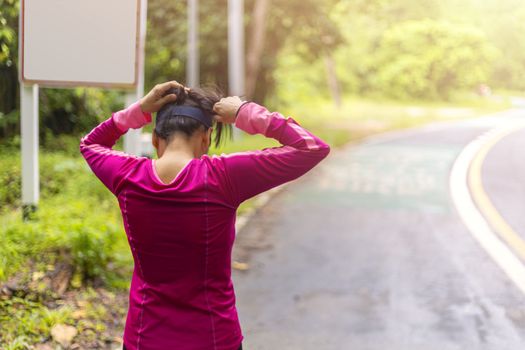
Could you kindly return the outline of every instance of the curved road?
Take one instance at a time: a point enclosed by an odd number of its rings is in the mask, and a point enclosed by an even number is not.
[[[525,240],[525,129],[520,129],[515,132],[507,136],[495,145],[488,154],[483,164],[483,179],[484,187],[492,202],[506,222]]]
[[[454,162],[464,147],[478,136],[495,127],[525,116],[525,112],[515,111],[497,116],[468,121],[431,125],[424,128],[377,137],[363,143],[332,152],[321,164],[300,180],[291,183],[265,206],[239,233],[234,251],[235,258],[249,264],[249,270],[233,272],[239,315],[245,337],[244,344],[247,350],[308,349],[393,350],[516,350],[525,349],[525,295],[507,276],[473,237],[459,216],[450,194],[449,177]],[[525,130],[508,136],[494,146],[484,160],[482,176],[486,191],[503,217],[525,238]]]

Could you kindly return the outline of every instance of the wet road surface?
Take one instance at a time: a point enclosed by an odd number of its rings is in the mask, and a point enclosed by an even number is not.
[[[380,137],[335,151],[316,168],[299,180],[293,182],[271,200],[239,233],[234,251],[235,259],[249,263],[249,269],[233,273],[238,310],[245,339],[243,345],[247,350],[324,349],[381,350],[525,349],[525,296],[500,269],[472,236],[459,217],[450,195],[449,178],[454,161],[465,146],[479,135],[508,119],[517,118],[515,113],[508,117],[502,116],[471,121],[432,125],[424,128]],[[487,192],[510,223],[525,232],[525,132],[518,132],[501,141],[488,155],[483,170],[483,178],[487,183]]]

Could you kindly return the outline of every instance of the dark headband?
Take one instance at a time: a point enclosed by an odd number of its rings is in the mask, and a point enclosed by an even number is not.
[[[183,106],[171,104],[163,107],[157,114],[156,119],[156,123],[165,118],[171,116],[184,116],[192,118],[199,121],[209,128],[212,127],[212,116],[205,113],[199,108],[190,106]]]

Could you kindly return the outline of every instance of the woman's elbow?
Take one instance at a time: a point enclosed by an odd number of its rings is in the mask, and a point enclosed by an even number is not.
[[[319,145],[319,149],[318,151],[321,157],[322,158],[326,158],[330,152],[330,148],[329,144],[325,143],[326,142],[321,142]]]
[[[87,141],[87,136],[83,136],[80,140],[79,145],[79,151],[85,158],[85,155],[89,147],[89,143]]]
[[[86,146],[85,141],[85,137],[82,137],[80,140],[79,145],[79,149],[80,153],[82,153]]]

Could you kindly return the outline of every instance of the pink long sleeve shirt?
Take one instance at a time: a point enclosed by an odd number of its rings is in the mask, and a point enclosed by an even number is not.
[[[235,295],[231,277],[231,253],[235,235],[236,210],[242,202],[260,193],[297,178],[306,173],[327,156],[330,150],[329,145],[302,127],[291,117],[286,118],[277,112],[271,113],[264,107],[253,102],[244,103],[239,110],[234,125],[250,134],[261,134],[278,140],[283,146],[251,151],[217,155],[203,155],[190,161],[169,184],[163,183],[156,173],[153,159],[136,156],[112,149],[117,140],[131,128],[138,128],[152,121],[151,114],[143,113],[138,101],[125,109],[114,113],[80,140],[80,151],[94,173],[117,198],[121,211],[125,230],[134,261],[134,266],[129,295],[129,306],[124,333],[124,345],[131,350],[175,349],[180,350],[237,350],[243,338],[235,303]]]

